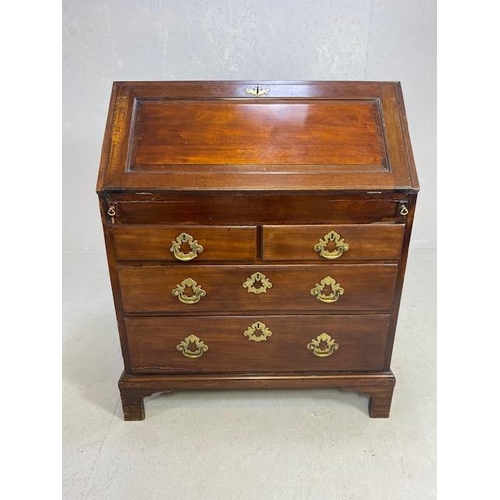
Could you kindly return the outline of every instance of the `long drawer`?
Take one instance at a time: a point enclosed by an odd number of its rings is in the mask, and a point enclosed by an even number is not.
[[[389,315],[377,314],[373,315],[251,316],[219,316],[190,318],[182,317],[127,317],[125,320],[133,373],[140,373],[269,372],[299,371],[316,372],[353,370],[362,371],[383,370]]]
[[[199,192],[194,196],[190,193],[179,192],[166,195],[146,193],[142,194],[113,194],[108,202],[115,207],[116,215],[114,219],[116,225],[142,224],[231,225],[297,224],[338,224],[386,222],[404,222],[404,218],[399,214],[400,204],[407,203],[408,196],[404,193],[376,194],[359,194],[341,195],[330,193],[302,193],[298,192],[274,194],[266,193],[235,193],[221,192],[216,194]]]
[[[259,311],[271,312],[280,311],[309,311],[329,313],[339,311],[390,311],[392,304],[398,266],[393,263],[379,264],[354,264],[298,265],[294,266],[274,265],[253,266],[249,265],[219,266],[190,265],[136,266],[118,266],[123,305],[126,313],[170,312],[175,313]]]

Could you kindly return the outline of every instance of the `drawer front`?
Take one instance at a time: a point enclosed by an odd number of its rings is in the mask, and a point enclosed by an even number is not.
[[[118,266],[123,304],[126,313],[174,312],[179,313],[247,311],[320,311],[324,312],[368,310],[390,311],[392,304],[398,264],[336,264],[290,266],[277,265],[257,266],[213,266],[191,265],[167,266]]]
[[[147,260],[186,261],[254,260],[256,256],[256,227],[240,227],[166,226],[148,226],[118,226],[113,229],[116,256],[117,260]]]
[[[277,226],[263,226],[263,260],[275,261],[292,260],[329,261],[389,259],[399,259],[401,252],[405,225],[400,224],[371,224],[367,225],[321,225],[309,226],[299,225]]]
[[[372,371],[383,369],[389,319],[389,315],[377,315],[293,316],[239,316],[187,317],[125,318],[127,333],[133,371],[137,373],[248,372],[304,371],[313,372],[344,370]]]
[[[317,193],[311,194],[299,193],[277,194],[255,193],[236,194],[230,193],[219,193],[215,196],[207,193],[178,193],[167,195],[116,194],[109,198],[109,203],[115,207],[114,225],[152,224],[163,225],[222,225],[235,226],[239,225],[320,224],[357,224],[383,222],[403,223],[404,219],[399,212],[401,203],[407,203],[408,196],[401,194],[380,195],[354,194],[341,196],[330,193]]]

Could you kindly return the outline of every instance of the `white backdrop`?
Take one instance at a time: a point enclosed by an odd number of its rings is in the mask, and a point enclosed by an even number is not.
[[[436,244],[436,0],[274,0],[64,0],[63,12],[63,252],[104,252],[95,186],[111,85],[114,80],[245,80],[399,80],[402,84],[414,153],[421,185],[412,241],[413,247],[434,248]]]

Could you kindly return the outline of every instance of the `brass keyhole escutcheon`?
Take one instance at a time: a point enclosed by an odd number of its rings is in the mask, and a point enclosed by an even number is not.
[[[201,357],[209,348],[200,338],[193,334],[191,334],[178,344],[175,348],[179,351],[185,356],[192,359]]]
[[[192,260],[198,256],[204,250],[203,246],[188,233],[182,232],[176,238],[172,243],[170,251],[174,254],[175,258],[181,261],[188,261]],[[187,253],[182,251],[182,244],[187,244],[191,250]]]
[[[262,273],[256,272],[249,277],[244,281],[242,286],[247,289],[247,292],[257,294],[266,293],[268,289],[272,288],[272,284],[268,278]]]
[[[312,351],[316,356],[321,357],[327,357],[329,356],[340,347],[330,335],[326,333],[322,333],[313,339],[311,341],[307,346],[307,349]]]
[[[330,276],[327,276],[317,283],[315,287],[310,290],[311,295],[316,296],[317,299],[325,303],[332,303],[338,300],[340,296],[344,294],[344,290],[340,284],[336,282],[336,280]]]
[[[266,341],[272,334],[271,330],[262,322],[259,321],[254,323],[244,331],[244,334],[249,340],[257,342]]]
[[[200,285],[192,278],[189,277],[185,279],[172,290],[172,295],[176,296],[182,303],[192,305],[190,304],[195,304],[200,301],[202,297],[206,296],[206,291],[202,289]]]
[[[349,251],[349,246],[341,236],[336,232],[332,230],[321,238],[319,240],[314,246],[314,251],[318,253],[323,258],[331,260],[339,258],[345,252]],[[335,250],[329,250],[328,248],[329,244],[333,244]]]
[[[266,95],[269,93],[270,89],[265,89],[258,86],[255,88],[246,88],[245,91],[248,95],[252,95],[254,97],[263,97],[261,96]]]

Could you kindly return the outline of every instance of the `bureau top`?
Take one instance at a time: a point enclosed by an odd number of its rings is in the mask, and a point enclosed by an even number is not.
[[[96,191],[241,190],[245,191],[332,190],[350,191],[367,190],[418,190],[418,182],[412,154],[400,84],[396,82],[230,81],[200,81],[196,82],[115,82],[113,86]]]

